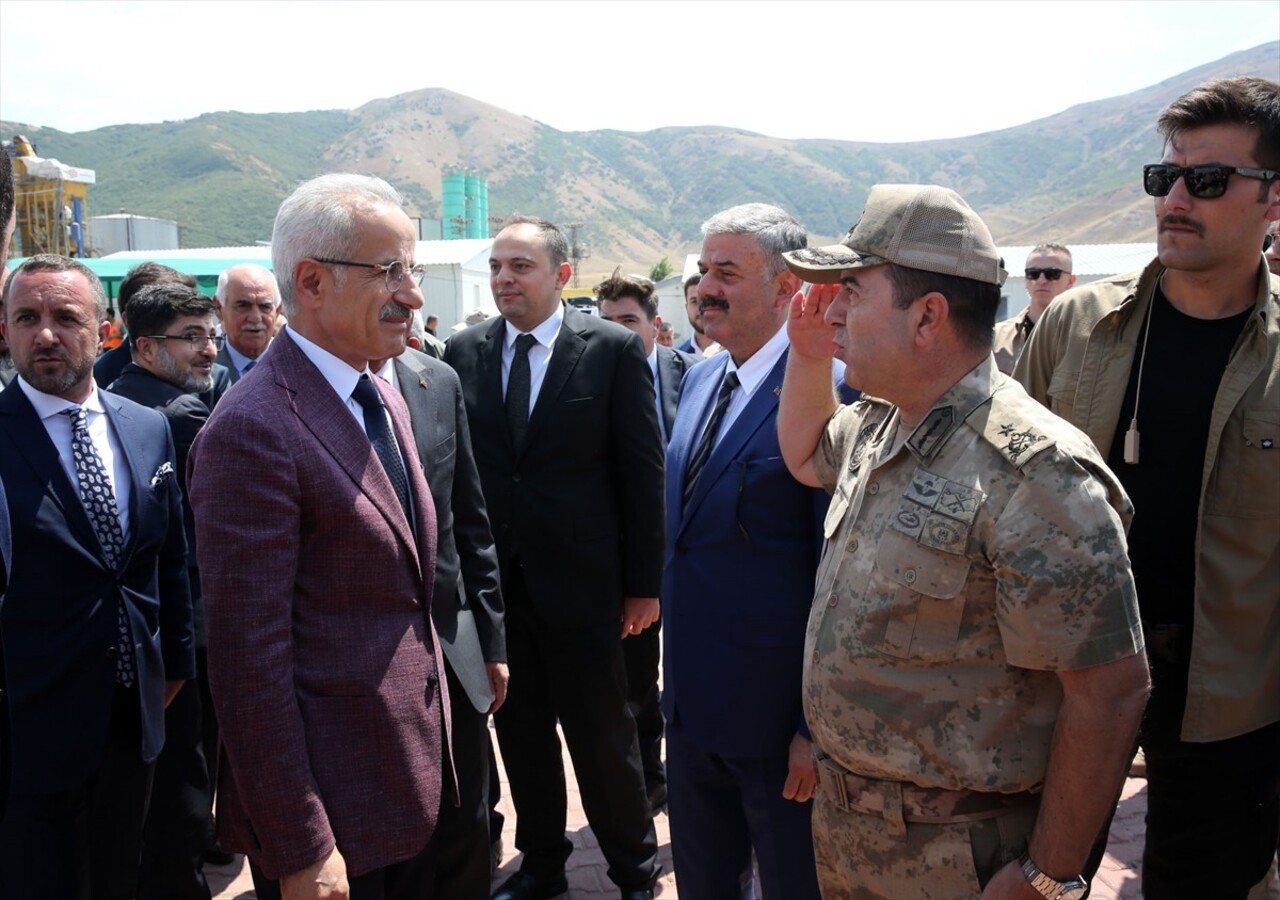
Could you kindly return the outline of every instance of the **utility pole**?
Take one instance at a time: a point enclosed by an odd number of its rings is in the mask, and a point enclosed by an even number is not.
[[[578,237],[578,232],[586,223],[580,222],[573,223],[566,223],[563,227],[569,231],[570,257],[573,270],[572,284],[577,289],[580,285],[579,268],[579,262],[590,257],[590,251],[584,246],[579,244]]]

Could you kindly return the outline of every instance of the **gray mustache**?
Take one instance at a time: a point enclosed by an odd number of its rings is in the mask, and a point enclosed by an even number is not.
[[[410,318],[414,310],[410,308],[393,301],[385,305],[381,309],[379,313],[379,322],[391,317]]]

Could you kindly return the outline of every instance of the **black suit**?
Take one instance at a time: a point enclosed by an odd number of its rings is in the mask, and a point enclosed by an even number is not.
[[[433,844],[435,897],[461,899],[489,897],[490,867],[487,797],[490,747],[486,717],[494,698],[485,663],[507,661],[497,558],[473,453],[460,381],[448,365],[411,348],[393,362],[399,392],[405,399],[418,452],[436,510],[438,544],[431,614],[443,652],[449,689],[454,761],[461,806],[443,803]]]
[[[517,813],[516,846],[525,853],[523,871],[541,878],[558,878],[573,847],[565,837],[566,797],[561,755],[554,728],[558,717],[573,756],[584,807],[616,883],[625,887],[647,886],[657,875],[657,845],[644,788],[634,722],[626,707],[626,684],[619,633],[623,597],[657,597],[661,580],[663,461],[652,380],[639,339],[621,327],[564,307],[563,318],[530,419],[524,448],[516,452],[504,410],[502,366],[506,321],[499,317],[456,334],[447,343],[446,360],[461,378],[478,467],[494,532],[503,579],[511,690],[495,721]]]
[[[142,819],[151,766],[164,741],[163,699],[166,680],[189,680],[195,672],[180,493],[174,470],[176,459],[166,423],[158,413],[115,395],[99,392],[109,425],[118,440],[130,478],[129,524],[121,559],[109,566],[74,484],[25,392],[16,384],[0,394],[0,465],[13,531],[14,561],[3,608],[9,699],[13,731],[13,793],[0,833],[0,896],[132,897]],[[117,608],[122,604],[128,615],[138,671],[134,688],[116,686]]]
[[[657,382],[656,389],[661,402],[663,422],[663,433],[669,437],[674,426],[681,385],[685,373],[690,367],[703,361],[705,357],[678,349],[655,345],[657,357]]]
[[[216,733],[206,715],[202,695],[208,692],[203,606],[200,595],[193,514],[185,498],[187,458],[193,441],[211,413],[200,399],[130,361],[111,385],[109,391],[160,411],[169,425],[176,453],[178,481],[184,492],[183,511],[188,545],[187,568],[193,605],[197,659],[197,679],[183,688],[165,712],[166,742],[157,762],[144,837],[144,849],[139,881],[139,897],[160,900],[208,900],[211,892],[201,869],[211,829],[212,796],[207,747],[216,747]]]
[[[636,722],[647,793],[655,806],[662,804],[666,788],[666,773],[660,756],[664,724],[661,711],[658,672],[660,660],[661,624],[660,619],[653,626],[623,641],[624,654],[628,683],[628,704]],[[662,433],[668,440],[674,426],[681,384],[687,369],[704,360],[701,356],[656,344],[656,391],[661,411]]]
[[[130,343],[126,340],[116,347],[101,355],[94,363],[94,378],[97,385],[103,388],[109,389],[132,361]],[[212,373],[214,383],[211,389],[198,395],[200,400],[210,412],[215,406],[217,402],[233,382],[234,367],[223,366],[221,352],[214,365]],[[143,405],[155,405],[149,403]]]

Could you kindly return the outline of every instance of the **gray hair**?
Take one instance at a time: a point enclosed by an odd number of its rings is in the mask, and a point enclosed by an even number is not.
[[[219,306],[225,304],[227,289],[231,276],[236,273],[254,271],[264,276],[275,285],[275,298],[277,307],[281,305],[281,292],[279,284],[272,271],[263,266],[252,263],[244,263],[231,266],[224,270],[219,274],[215,293],[215,297]]]
[[[807,244],[807,231],[793,216],[778,207],[761,203],[749,203],[733,207],[716,214],[701,225],[703,236],[722,234],[745,234],[754,236],[767,258],[767,277],[772,278],[786,268],[782,253],[805,248]]]
[[[399,193],[386,182],[376,177],[345,173],[336,173],[316,177],[302,184],[282,202],[274,224],[272,238],[272,260],[286,317],[296,312],[296,299],[293,292],[293,272],[300,261],[311,258],[346,258],[356,252],[361,239],[357,216],[382,206],[400,207],[402,203]],[[335,281],[341,286],[344,274],[340,266],[335,272]]]

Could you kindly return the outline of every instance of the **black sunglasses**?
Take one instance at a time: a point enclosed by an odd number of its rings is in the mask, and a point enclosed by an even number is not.
[[[1198,199],[1210,199],[1221,197],[1226,191],[1230,175],[1235,174],[1254,179],[1269,182],[1280,178],[1280,172],[1266,169],[1220,165],[1203,165],[1182,167],[1166,164],[1150,164],[1143,167],[1144,190],[1149,195],[1159,197],[1167,196],[1179,178],[1185,178],[1185,186],[1191,196]]]
[[[1025,269],[1025,279],[1028,281],[1034,281],[1039,279],[1042,275],[1049,281],[1058,281],[1064,273],[1063,269],[1054,267],[1052,268],[1040,268],[1032,267]]]

